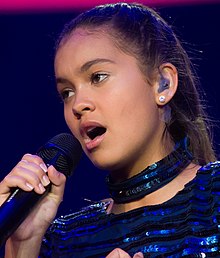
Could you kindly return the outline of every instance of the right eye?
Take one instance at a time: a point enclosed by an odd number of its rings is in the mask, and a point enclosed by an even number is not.
[[[66,89],[62,90],[59,94],[60,95],[62,100],[64,101],[71,97],[75,95],[75,92],[71,89]]]

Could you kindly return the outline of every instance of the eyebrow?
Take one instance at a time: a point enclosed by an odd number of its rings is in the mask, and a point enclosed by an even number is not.
[[[98,59],[91,60],[87,62],[80,67],[80,72],[82,72],[82,73],[87,71],[91,67],[96,64],[103,63],[110,63],[114,64],[116,63],[112,60],[103,58],[96,58]],[[59,84],[64,84],[69,83],[69,81],[63,78],[58,77],[57,79],[56,77],[56,83]]]
[[[71,83],[67,80],[63,78],[58,77],[57,79],[56,77],[56,84],[68,84]]]
[[[87,71],[90,67],[96,64],[103,63],[112,63],[114,64],[115,62],[109,59],[98,58],[87,62],[81,66],[80,71],[83,72]]]

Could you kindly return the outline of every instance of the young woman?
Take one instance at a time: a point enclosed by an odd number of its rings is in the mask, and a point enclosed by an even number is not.
[[[111,198],[96,203],[77,212],[58,219],[51,224],[62,199],[65,182],[65,177],[51,166],[47,169],[42,159],[34,155],[26,154],[10,173],[0,184],[1,202],[5,200],[10,193],[10,188],[16,186],[28,191],[35,191],[40,194],[44,192],[44,186],[52,182],[51,192],[41,201],[6,243],[6,257],[37,257],[40,251],[40,257],[170,257],[219,257],[219,228],[220,216],[219,179],[220,164],[214,161],[215,157],[209,137],[205,115],[200,102],[192,66],[186,53],[172,30],[162,18],[150,8],[136,4],[119,3],[99,6],[82,14],[66,25],[58,41],[55,58],[55,73],[58,91],[63,99],[65,119],[71,131],[80,142],[85,153],[96,166],[109,171],[107,182]]]

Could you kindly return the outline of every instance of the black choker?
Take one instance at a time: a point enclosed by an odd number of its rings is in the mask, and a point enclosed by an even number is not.
[[[118,183],[114,183],[110,175],[106,179],[107,186],[109,191],[110,195],[116,203],[124,203],[137,200],[157,190],[165,185],[171,181],[185,168],[189,165],[193,158],[192,154],[188,149],[188,138],[185,138],[179,142],[175,146],[174,151],[167,156],[163,159],[149,166],[138,174],[122,182]]]

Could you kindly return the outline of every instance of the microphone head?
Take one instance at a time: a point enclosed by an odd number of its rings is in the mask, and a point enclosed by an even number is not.
[[[51,139],[37,151],[37,155],[41,157],[44,161],[47,166],[52,165],[60,172],[62,172],[65,176],[69,177],[70,176],[77,165],[80,159],[82,154],[82,150],[81,146],[79,142],[73,135],[66,133],[62,133],[57,135]]]

